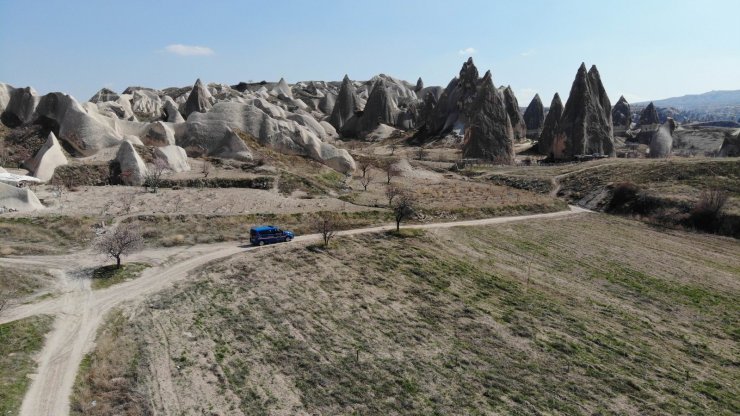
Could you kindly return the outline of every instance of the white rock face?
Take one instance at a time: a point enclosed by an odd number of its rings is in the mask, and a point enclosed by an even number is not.
[[[203,143],[209,153],[218,152],[219,147],[223,141],[232,135],[234,130],[240,130],[249,134],[258,140],[264,145],[284,153],[290,154],[303,155],[323,163],[341,172],[348,172],[354,170],[355,162],[346,150],[342,150],[321,141],[317,135],[305,127],[292,120],[273,118],[255,105],[225,102],[215,104],[210,112],[204,114],[195,112],[187,122],[188,127],[184,147],[197,143]]]
[[[3,183],[0,183],[0,213],[11,210],[22,212],[44,209],[43,205],[32,191],[27,188],[20,188]]]
[[[59,166],[67,165],[68,161],[54,133],[50,132],[45,143],[32,160],[27,163],[27,166],[32,175],[42,181],[47,182],[52,179],[55,169]]]
[[[185,122],[185,120],[179,111],[177,103],[169,96],[165,96],[163,100],[163,111],[167,117],[167,121],[173,123],[180,123]]]
[[[292,90],[286,81],[282,77],[278,83],[270,92],[270,94],[279,97],[283,96],[291,99],[293,98]]]
[[[148,120],[159,119],[162,115],[162,102],[156,92],[142,89],[133,91],[132,107],[133,112],[139,119]]]
[[[154,151],[155,156],[166,161],[168,165],[173,172],[179,172],[190,171],[191,167],[188,161],[186,151],[181,147],[173,145],[157,147]]]
[[[59,124],[59,139],[68,143],[84,156],[91,156],[101,149],[118,145],[122,138],[113,128],[115,120],[96,113],[89,113],[71,96],[60,93],[51,93],[42,97],[36,111],[38,115],[46,117]]]
[[[175,134],[173,128],[161,121],[157,121],[148,125],[143,136],[142,135],[141,140],[145,145],[154,146],[164,146],[175,145]]]
[[[340,137],[336,130],[329,122],[325,121],[321,121],[320,124],[323,128],[325,132],[327,139],[331,141],[336,139]]]
[[[676,125],[672,118],[668,118],[654,133],[649,144],[649,156],[652,158],[662,158],[667,157],[671,154],[673,141],[672,133],[675,129]]]
[[[121,172],[121,180],[125,185],[136,186],[140,186],[144,183],[147,172],[146,165],[131,143],[127,141],[123,141],[116,155],[115,160],[119,163]]]

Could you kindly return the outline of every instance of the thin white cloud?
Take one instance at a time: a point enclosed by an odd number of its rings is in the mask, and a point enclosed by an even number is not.
[[[520,56],[525,57],[529,57],[535,54],[536,52],[535,50],[531,49],[530,50],[524,51],[520,53]]]
[[[182,56],[206,56],[213,55],[215,52],[209,47],[190,45],[176,44],[172,44],[165,47],[165,50],[170,53]]]
[[[472,55],[477,53],[478,52],[475,48],[471,47],[467,47],[469,48],[462,49],[458,51],[459,55]]]

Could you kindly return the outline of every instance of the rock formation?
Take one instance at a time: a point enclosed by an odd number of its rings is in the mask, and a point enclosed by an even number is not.
[[[520,111],[518,101],[513,91],[509,85],[503,91],[504,100],[506,108],[512,127],[514,134],[514,139],[517,141],[523,140],[526,136],[527,128],[522,115]]]
[[[26,166],[33,176],[45,182],[51,181],[55,170],[58,166],[67,165],[68,161],[54,133],[50,132],[44,145],[30,161],[26,163]]]
[[[355,167],[354,161],[348,153],[320,140],[317,135],[307,128],[292,120],[272,117],[255,105],[232,102],[216,103],[208,113],[193,113],[187,120],[185,133],[181,143],[182,147],[197,145],[204,147],[210,155],[246,160],[252,159],[250,150],[238,136],[237,131],[245,132],[264,145],[283,153],[301,155],[317,160],[341,172],[351,172]]]
[[[174,172],[179,172],[190,171],[191,169],[186,152],[183,148],[173,145],[155,147],[154,152],[155,157],[159,158],[165,161],[169,167]]]
[[[138,89],[132,92],[133,94],[131,103],[133,112],[140,121],[153,121],[161,118],[162,114],[162,102],[157,92],[147,89]]]
[[[651,101],[643,110],[640,115],[638,123],[638,127],[653,127],[660,123],[657,111],[653,103]]]
[[[276,96],[280,98],[287,98],[291,99],[294,98],[290,87],[288,83],[282,77],[275,86],[270,92],[271,94]]]
[[[538,144],[538,152],[549,157],[552,157],[552,146],[556,136],[560,128],[560,122],[563,110],[563,105],[560,96],[556,92],[552,100],[539,137]]]
[[[123,184],[133,186],[140,186],[144,183],[147,173],[147,168],[144,162],[137,152],[132,144],[127,141],[123,141],[114,159],[117,163],[120,170],[119,178]]]
[[[375,84],[370,94],[359,122],[358,132],[369,132],[374,130],[379,124],[394,125],[397,115],[399,111],[393,99],[391,98],[387,89],[385,80],[381,78]]]
[[[497,163],[508,164],[512,163],[514,158],[513,143],[514,134],[509,119],[503,97],[494,86],[491,74],[489,70],[482,79],[480,89],[473,103],[471,112],[472,116],[466,129],[463,147],[463,158],[480,158],[493,161]]]
[[[423,81],[421,77],[419,77],[417,81],[415,86],[414,91],[418,93],[424,89],[424,85]]]
[[[88,101],[95,103],[100,103],[112,101],[116,101],[119,99],[119,95],[113,91],[107,88],[103,88],[94,95]]]
[[[580,155],[600,155],[615,156],[610,102],[601,81],[597,68],[593,66],[587,72],[585,64],[582,64],[578,71],[563,111],[559,130],[551,147],[550,151],[556,159],[572,159]]]
[[[203,85],[200,79],[197,79],[185,104],[184,111],[184,116],[187,120],[191,113],[196,112],[204,113],[211,109],[211,94]]]
[[[90,156],[104,148],[118,145],[123,137],[114,127],[115,123],[111,118],[101,115],[91,109],[84,109],[73,97],[60,93],[51,93],[42,97],[36,109],[36,115],[47,123],[59,126],[53,131],[58,131],[57,138],[67,143],[83,156]]]
[[[618,101],[612,109],[612,120],[615,131],[617,129],[624,130],[630,128],[631,120],[631,111],[630,106],[624,96],[620,96]]]
[[[31,190],[27,188],[20,188],[0,182],[0,213],[8,211],[17,211],[21,212],[39,210],[44,208],[43,205]]]
[[[330,116],[328,122],[334,126],[337,131],[341,131],[347,122],[353,117],[358,109],[358,98],[356,94],[354,84],[350,81],[349,77],[345,75],[341,85],[337,99]]]
[[[15,126],[30,123],[34,121],[36,116],[35,111],[40,99],[34,89],[30,87],[20,88],[14,88],[6,84],[0,84],[0,111],[3,123]]]
[[[664,158],[670,156],[672,149],[673,141],[673,137],[672,135],[676,127],[676,123],[672,118],[668,118],[654,133],[649,144],[649,158]]]
[[[470,57],[462,66],[458,77],[453,78],[436,101],[433,113],[426,113],[422,111],[421,117],[423,121],[415,138],[422,141],[430,137],[436,137],[443,136],[451,132],[459,136],[463,134],[472,113],[473,104],[476,98],[478,88],[480,84],[479,73],[473,61]],[[427,95],[423,96],[426,104]],[[424,107],[428,108],[427,103]]]
[[[740,128],[731,133],[726,131],[723,142],[719,151],[719,157],[740,157]]]
[[[536,94],[526,109],[524,113],[523,117],[527,130],[534,132],[538,136],[544,124],[545,115],[544,111],[544,107],[540,98],[539,94]]]

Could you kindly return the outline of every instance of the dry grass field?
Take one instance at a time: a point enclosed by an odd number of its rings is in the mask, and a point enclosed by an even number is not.
[[[115,314],[99,336],[96,349],[86,359],[72,398],[74,414],[220,414],[227,415],[362,414],[524,414],[731,415],[740,412],[739,336],[740,243],[728,238],[652,228],[640,222],[599,214],[589,214],[555,220],[539,220],[475,228],[470,227],[342,237],[328,250],[296,243],[274,248],[278,251],[248,253],[202,268],[194,281],[159,294],[136,309]]]

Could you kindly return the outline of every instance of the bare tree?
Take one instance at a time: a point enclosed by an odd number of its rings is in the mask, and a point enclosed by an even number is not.
[[[394,155],[397,148],[398,148],[398,144],[394,143],[393,143],[389,145],[390,151],[390,155],[392,156]]]
[[[143,247],[143,238],[138,227],[132,224],[124,224],[119,225],[115,228],[106,232],[96,239],[94,243],[94,249],[98,252],[116,260],[116,265],[119,269],[121,265],[121,257],[135,252],[139,250]]]
[[[361,177],[360,178],[360,182],[366,192],[370,183],[372,182],[373,176],[371,171],[369,171]]]
[[[400,223],[405,219],[409,217],[414,214],[415,210],[416,201],[411,193],[407,191],[402,191],[398,196],[395,203],[392,206],[397,227],[396,231],[400,231]]]
[[[315,217],[314,224],[314,228],[322,237],[324,247],[328,247],[331,240],[336,234],[339,228],[341,228],[343,221],[342,217],[338,214],[334,212],[321,212]]]
[[[212,165],[210,161],[205,159],[204,158],[201,168],[201,174],[202,172],[204,178],[207,178],[210,173],[211,173]]]
[[[361,173],[363,179],[368,173],[368,172],[372,166],[371,160],[365,157],[361,156],[357,156],[355,159],[357,163],[357,168]]]
[[[428,156],[428,152],[427,149],[422,146],[419,146],[419,147],[416,154],[418,160],[422,160],[426,158]]]
[[[144,186],[151,188],[153,193],[156,193],[161,183],[163,177],[170,172],[170,167],[166,160],[156,157],[153,162],[147,166],[147,172],[145,176]]]
[[[388,200],[388,205],[392,207],[393,200],[404,191],[399,187],[393,184],[389,184],[387,185],[386,186],[385,195]]]
[[[386,175],[386,184],[390,184],[393,177],[399,176],[399,171],[397,166],[398,160],[396,159],[386,159],[382,164],[382,168]]]

